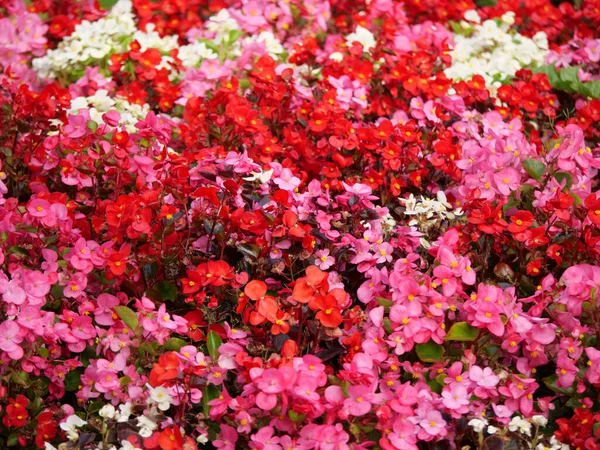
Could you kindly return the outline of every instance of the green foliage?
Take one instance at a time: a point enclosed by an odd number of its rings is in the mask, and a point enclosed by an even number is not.
[[[450,341],[463,341],[465,342],[474,341],[477,337],[479,333],[479,330],[465,322],[458,322],[453,324],[445,338],[445,340]]]
[[[538,73],[545,73],[548,77],[549,81],[553,88],[574,94],[577,94],[587,98],[600,98],[600,81],[593,81],[583,82],[579,79],[578,72],[581,66],[571,66],[563,68],[559,70],[553,65],[545,65],[534,69],[533,72]]]
[[[113,7],[118,1],[119,0],[98,0],[98,2],[99,4],[102,9],[107,10]]]
[[[418,356],[421,361],[426,362],[442,362],[445,351],[444,347],[430,340],[426,343],[416,345],[416,351]]]

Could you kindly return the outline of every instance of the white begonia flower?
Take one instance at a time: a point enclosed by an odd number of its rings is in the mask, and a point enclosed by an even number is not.
[[[568,445],[564,444],[557,440],[555,436],[552,436],[550,439],[550,443],[553,447],[553,450],[559,450],[557,449],[564,450],[570,450],[570,448]]]
[[[376,46],[376,42],[374,37],[372,33],[368,30],[360,26],[356,26],[355,32],[350,34],[346,36],[346,42],[348,46],[351,46],[353,42],[358,42],[362,44],[364,52],[369,52],[370,49]]]
[[[115,407],[111,404],[106,404],[108,405],[104,405],[99,411],[98,414],[102,417],[106,419],[114,419],[115,417],[116,411]]]
[[[230,31],[239,30],[239,24],[235,19],[231,17],[229,13],[226,9],[222,9],[219,13],[211,17],[204,25],[207,30],[216,34],[213,40],[218,44],[228,41]]]
[[[421,197],[418,202],[411,193],[408,199],[401,198],[400,202],[404,204],[405,208],[404,215],[417,216],[409,222],[409,226],[421,225],[421,229],[427,229],[443,220],[447,219],[452,220],[463,214],[462,210],[458,208],[452,212],[452,207],[448,202],[445,193],[440,190],[436,195],[436,199]]]
[[[487,20],[482,23],[478,23],[474,14],[468,12],[464,15],[473,19],[471,23],[461,22],[464,28],[468,27],[471,31],[468,36],[457,34],[453,35],[454,46],[450,54],[452,58],[452,66],[444,70],[447,76],[455,80],[469,79],[475,75],[482,75],[493,98],[501,84],[498,79],[503,80],[514,75],[521,68],[531,66],[537,66],[544,64],[548,49],[548,43],[546,35],[542,32],[538,33],[531,39],[509,30],[514,20],[514,13],[508,12],[503,15],[500,24],[494,20]]]
[[[275,58],[280,54],[284,52],[284,48],[279,40],[274,36],[272,32],[264,31],[257,36],[256,41],[258,42],[262,42],[265,46],[267,53],[271,56]]]
[[[140,448],[135,446],[130,442],[126,440],[122,440],[124,441],[121,441],[121,448],[118,450],[143,450]]]
[[[126,422],[130,419],[129,418],[132,413],[132,404],[129,401],[124,404],[119,405],[119,411],[117,414],[117,421],[120,422]]]
[[[73,414],[73,415],[69,416],[66,421],[65,421],[60,424],[60,428],[67,433],[67,438],[72,441],[76,441],[79,437],[79,435],[76,429],[83,426],[88,423],[77,416]]]
[[[44,445],[44,450],[56,450],[58,449],[51,444],[47,442],[45,442]]]
[[[149,107],[146,103],[142,106],[132,103],[130,103],[126,100],[118,97],[114,98],[110,97],[105,89],[99,89],[93,96],[87,97],[77,97],[71,103],[71,107],[68,112],[70,114],[78,114],[81,109],[88,109],[91,119],[95,121],[99,124],[103,124],[102,115],[111,110],[116,110],[121,116],[120,124],[125,126],[125,128],[130,134],[138,130],[135,126],[139,120],[144,118],[149,111]]]
[[[517,431],[528,436],[531,436],[531,430],[532,426],[529,421],[518,416],[514,416],[511,420],[508,426],[509,430],[513,432]]]
[[[483,419],[479,419],[475,418],[468,422],[468,425],[473,428],[473,430],[477,433],[479,433],[483,431],[487,424],[487,423],[488,422]]]
[[[56,48],[47,51],[45,55],[32,61],[32,67],[41,77],[54,78],[62,73],[67,73],[73,69],[80,67],[89,59],[101,59],[107,57],[113,50],[118,52],[127,51],[126,42],[123,37],[132,36],[137,30],[132,9],[132,4],[130,0],[120,0],[106,17],[93,22],[85,20],[76,26],[72,34],[63,39]]]
[[[270,180],[272,175],[275,169],[271,169],[267,171],[255,172],[251,172],[251,176],[243,178],[244,180],[249,181],[256,181],[258,180],[261,184],[265,184],[266,183]]]
[[[544,427],[545,426],[547,425],[548,421],[549,420],[545,417],[541,415],[534,415],[531,419],[531,420],[535,425]]]
[[[154,24],[148,24],[146,27],[146,31],[137,30],[133,35],[133,40],[138,41],[141,47],[140,51],[143,52],[150,48],[156,48],[164,52],[168,52],[174,49],[178,48],[178,36],[169,36],[161,37],[157,31],[156,33]]]
[[[157,406],[160,410],[165,411],[170,408],[172,402],[172,398],[167,389],[161,386],[154,388],[150,388],[150,398]]]
[[[490,424],[487,428],[487,433],[491,435],[496,433],[498,430],[498,428],[491,425]]]
[[[157,429],[157,424],[153,421],[145,416],[139,416],[137,419],[137,424],[139,431],[140,436],[144,437],[148,437],[152,435],[153,431]]]
[[[470,22],[479,23],[481,22],[481,18],[476,10],[469,10],[465,12],[464,17],[465,20]]]
[[[187,68],[198,66],[203,59],[217,59],[218,55],[213,51],[207,47],[205,43],[201,42],[197,42],[189,45],[181,46],[179,49],[178,56],[181,61],[183,66]]]
[[[334,52],[330,54],[329,58],[337,62],[341,62],[344,58],[344,56],[342,53],[338,52]]]
[[[501,16],[501,18],[502,22],[508,25],[513,25],[515,22],[515,14],[513,11],[509,11],[505,13]]]

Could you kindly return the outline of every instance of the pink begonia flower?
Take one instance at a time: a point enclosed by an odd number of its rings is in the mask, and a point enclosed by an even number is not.
[[[312,402],[318,402],[321,396],[316,392],[318,388],[318,384],[315,378],[307,377],[300,379],[297,385],[294,389],[294,391],[299,397]]]
[[[391,262],[393,258],[392,254],[394,250],[393,246],[387,242],[382,242],[384,243],[378,244],[373,246],[373,252],[375,253],[375,257],[377,258],[375,262],[378,264],[382,264],[386,262]]]
[[[590,383],[595,384],[600,383],[600,350],[593,347],[586,347],[585,352],[587,357],[591,363],[586,373],[586,377]]]
[[[429,410],[425,415],[418,423],[419,425],[426,434],[419,433],[419,437],[424,438],[428,438],[427,434],[432,437],[442,437],[447,434],[446,423],[442,417],[441,413],[436,410]]]
[[[355,184],[351,186],[345,183],[345,182],[341,182],[347,192],[359,196],[359,197],[364,196],[369,196],[372,194],[372,190],[368,185],[359,183],[355,183]]]
[[[487,367],[483,369],[481,367],[474,365],[469,370],[469,379],[474,382],[483,387],[490,388],[494,387],[498,384],[500,380],[498,376],[494,374],[493,370],[491,368]]]
[[[277,395],[285,390],[285,380],[282,372],[276,369],[268,369],[262,372],[260,370],[251,369],[250,374],[257,387],[260,391],[256,397],[256,405],[260,408],[266,411],[269,411],[275,407],[277,403]]]
[[[600,61],[600,39],[589,39],[585,44],[584,50],[590,61],[596,63]]]
[[[68,124],[64,128],[64,132],[67,137],[74,139],[80,138],[86,135],[89,131],[87,127],[87,120],[85,116],[81,114],[76,115],[68,115]]]
[[[287,168],[283,168],[278,177],[274,178],[273,181],[280,189],[288,191],[294,191],[300,184],[301,180],[295,176],[291,170]]]
[[[32,306],[26,306],[21,308],[21,309],[16,320],[21,327],[26,328],[30,330],[34,330],[41,331],[43,335],[44,323],[42,319],[42,314],[39,308]]]
[[[55,251],[50,249],[44,248],[42,251],[42,255],[45,261],[41,263],[41,268],[45,271],[46,275],[49,272],[54,272],[58,270],[58,255]]]
[[[476,311],[472,325],[478,327],[485,327],[493,334],[497,336],[503,336],[505,328],[500,315],[500,311],[497,305],[490,302],[479,302]]]
[[[27,207],[28,212],[32,216],[37,218],[41,218],[45,217],[51,213],[50,208],[50,204],[47,200],[39,199],[34,199],[30,201]]]
[[[97,373],[97,378],[94,386],[97,391],[102,393],[106,393],[115,390],[120,390],[120,382],[119,378],[116,373],[110,370],[99,370]]]
[[[360,385],[348,387],[348,394],[351,396],[344,401],[344,406],[352,416],[361,416],[366,414],[371,410],[372,406],[371,402],[373,399],[373,394],[371,390],[368,386]]]
[[[96,365],[98,370],[108,370],[116,372],[124,371],[126,367],[126,361],[127,357],[130,353],[128,348],[124,349],[114,357],[112,361],[104,359],[100,359],[96,360]]]
[[[20,334],[21,331],[19,325],[14,321],[6,320],[0,324],[0,350],[5,351],[10,358],[14,360],[18,360],[22,358],[24,353],[22,348],[18,345],[23,341],[23,337]]]
[[[315,265],[323,271],[328,270],[335,262],[335,258],[330,255],[329,249],[318,250],[314,255],[315,257]]]
[[[219,439],[213,441],[212,444],[217,448],[221,450],[236,450],[236,443],[238,439],[238,434],[234,428],[226,424],[221,424],[220,428]]]
[[[466,388],[463,384],[457,383],[452,383],[449,388],[449,390],[447,385],[442,392],[443,404],[448,408],[452,410],[457,410],[470,403],[469,395]]]
[[[447,297],[451,297],[457,290],[459,286],[452,270],[446,266],[440,265],[435,267],[433,273],[435,277],[434,281],[437,285],[442,287],[443,295]]]
[[[87,316],[78,316],[71,323],[72,330],[72,334],[79,339],[84,340],[92,339],[96,337],[96,330],[92,323],[92,318]]]
[[[156,319],[159,327],[164,328],[170,330],[175,330],[177,327],[177,323],[171,317],[171,315],[166,312],[166,306],[163,302],[159,308],[157,312]]]
[[[494,174],[494,179],[496,183],[497,188],[500,193],[506,196],[510,195],[511,192],[519,188],[521,179],[520,173],[516,169],[512,168],[505,168]]]
[[[20,280],[12,280],[8,281],[4,279],[0,278],[0,290],[3,299],[5,303],[16,305],[22,305],[25,301],[27,299],[27,295],[23,288],[20,285]]]
[[[66,298],[78,298],[84,295],[84,291],[87,286],[87,276],[80,272],[76,272],[67,282],[64,289],[63,294]]]
[[[209,369],[207,376],[208,381],[215,385],[222,385],[225,380],[226,375],[227,373],[227,369],[216,366]]]
[[[50,292],[51,286],[49,277],[41,272],[37,271],[26,271],[23,276],[22,281],[23,288],[28,295],[35,297],[41,298],[46,296]]]
[[[252,449],[263,450],[282,450],[282,448],[279,444],[279,437],[274,436],[274,428],[270,426],[267,426],[262,428],[257,432],[251,436],[250,446]]]
[[[416,445],[417,439],[416,426],[411,422],[404,418],[397,418],[394,421],[392,431],[387,437],[392,445],[399,450],[417,450],[418,448]]]
[[[112,308],[120,304],[119,299],[111,294],[103,293],[98,296],[97,301],[98,308],[94,310],[94,314],[95,318],[97,324],[106,326],[110,326],[115,324],[115,317],[117,315],[113,312]]]

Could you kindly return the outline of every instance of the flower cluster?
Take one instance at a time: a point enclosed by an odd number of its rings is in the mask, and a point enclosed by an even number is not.
[[[236,450],[412,450],[436,448],[599,449],[600,325],[598,318],[600,271],[600,54],[596,55],[600,4],[594,0],[557,5],[549,0],[500,0],[496,2],[296,0],[126,0],[26,2],[0,1],[0,325],[0,447],[97,450]]]
[[[508,78],[514,76],[518,70],[524,67],[533,67],[544,64],[548,50],[548,42],[545,33],[541,31],[530,39],[510,29],[514,21],[514,12],[507,12],[499,19],[482,21],[476,10],[470,10],[465,13],[465,20],[455,26],[458,32],[454,36],[454,46],[451,53],[453,60],[452,64],[445,72],[448,77],[459,80],[468,79],[476,75],[481,75],[492,93]]]

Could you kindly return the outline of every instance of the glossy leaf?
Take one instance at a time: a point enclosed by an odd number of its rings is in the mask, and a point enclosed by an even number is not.
[[[458,341],[467,342],[474,341],[477,337],[479,333],[478,329],[470,325],[466,322],[457,322],[452,325],[447,335],[446,334],[445,340],[450,341]]]
[[[416,349],[417,355],[421,361],[426,362],[442,362],[445,351],[444,347],[430,340],[426,343],[416,345]]]
[[[214,361],[219,357],[218,349],[222,343],[222,338],[214,331],[209,331],[207,337],[207,345],[209,354]]]
[[[136,313],[127,306],[120,305],[113,308],[119,317],[132,331],[136,330],[139,324],[139,321]]]

